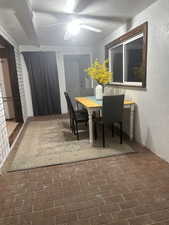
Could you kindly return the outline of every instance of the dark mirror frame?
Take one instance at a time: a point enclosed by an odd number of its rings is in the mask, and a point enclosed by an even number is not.
[[[128,32],[111,42],[105,46],[105,59],[109,59],[109,49],[134,37],[140,35],[138,34],[143,34],[143,43],[144,41],[143,48],[143,62],[144,74],[144,78],[142,84],[142,86],[138,86],[121,84],[116,84],[110,83],[110,85],[119,86],[123,87],[146,88],[146,84],[147,70],[147,54],[148,36],[148,22],[145,22],[145,23],[139,26]]]

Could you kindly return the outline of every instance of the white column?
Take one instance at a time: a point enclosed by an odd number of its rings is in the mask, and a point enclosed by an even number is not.
[[[67,106],[65,98],[64,93],[66,90],[65,72],[64,69],[64,59],[62,54],[58,52],[56,52],[57,65],[58,71],[58,77],[59,83],[60,95],[61,111],[63,113],[67,113]]]

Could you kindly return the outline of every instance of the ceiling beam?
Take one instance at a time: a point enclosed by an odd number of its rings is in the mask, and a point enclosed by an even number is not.
[[[39,45],[38,39],[35,26],[34,17],[31,5],[28,0],[21,0],[23,1],[17,0],[12,0],[12,8],[14,9],[15,13],[16,16],[23,29],[31,43],[31,44],[38,45]]]
[[[0,7],[5,9],[9,9],[13,11],[17,19],[26,35],[31,44],[35,45],[39,45],[38,38],[36,31],[36,25],[35,27],[34,17],[31,5],[32,4],[28,1],[30,0],[0,0]]]
[[[79,13],[79,12],[83,12],[91,3],[95,2],[95,0],[78,0],[76,4],[76,6],[74,10],[74,12]]]

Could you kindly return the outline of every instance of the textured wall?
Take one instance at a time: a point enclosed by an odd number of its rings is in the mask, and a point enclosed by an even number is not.
[[[24,86],[23,75],[22,70],[21,57],[20,52],[18,46],[15,46],[15,54],[16,62],[17,70],[19,85],[20,95],[21,99],[22,109],[24,121],[27,119],[27,112],[26,99]]]
[[[119,29],[114,32],[109,36],[102,42],[102,47],[100,50],[100,58],[104,58],[104,45],[117,38],[123,34],[127,31],[147,21],[148,21],[148,50],[147,73],[147,90],[143,90],[121,89],[124,93],[135,101],[137,105],[136,109],[135,132],[136,140],[149,148],[165,160],[169,161],[169,153],[168,149],[169,143],[169,103],[168,99],[169,93],[169,65],[168,67],[169,58],[169,1],[165,0],[161,1],[159,0],[134,18],[128,26],[123,26]],[[112,92],[110,89],[114,90],[112,86],[110,86],[108,92]]]

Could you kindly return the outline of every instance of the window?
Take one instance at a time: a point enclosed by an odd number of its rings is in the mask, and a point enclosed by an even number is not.
[[[126,44],[124,50],[125,51],[124,56],[126,70],[125,71],[125,81],[128,82],[134,82],[139,83],[143,81],[142,67],[143,63],[143,37],[141,37],[137,39]]]
[[[111,49],[110,50],[110,55],[111,53],[110,59],[111,57],[110,64],[111,62],[110,69],[112,73],[113,71],[113,80],[111,81],[118,82],[123,82],[123,45],[122,45],[115,47]]]
[[[113,73],[112,84],[116,85],[146,87],[146,67],[147,45],[147,23],[133,30],[106,46],[106,55],[109,60],[109,70]]]

